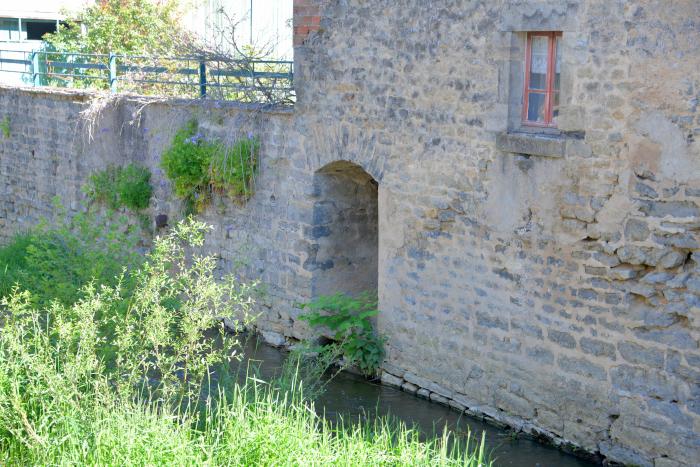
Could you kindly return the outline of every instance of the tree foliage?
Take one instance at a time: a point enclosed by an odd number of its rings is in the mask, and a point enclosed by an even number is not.
[[[153,54],[157,55],[170,54],[179,51],[179,44],[186,40],[187,35],[181,23],[181,13],[178,8],[178,2],[171,0],[164,0],[156,2],[149,0],[103,0],[74,13],[70,13],[67,21],[60,25],[57,32],[45,35],[44,39],[50,46],[58,51],[98,54],[116,53],[121,54]]]

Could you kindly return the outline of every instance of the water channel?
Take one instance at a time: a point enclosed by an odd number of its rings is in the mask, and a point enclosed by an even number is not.
[[[475,418],[470,417],[448,408],[393,388],[371,383],[357,376],[347,373],[341,373],[329,382],[323,395],[316,403],[316,409],[330,418],[342,415],[345,420],[371,417],[373,414],[390,415],[418,428],[426,434],[441,432],[445,425],[451,430],[457,433],[463,433],[468,430],[480,437],[482,432],[486,432],[487,449],[495,460],[495,466],[526,467],[579,467],[597,465],[554,448],[524,437],[514,437],[506,430],[495,427]],[[259,366],[260,377],[267,378],[274,376],[280,369],[286,355],[283,351],[249,338],[245,345],[245,359]]]

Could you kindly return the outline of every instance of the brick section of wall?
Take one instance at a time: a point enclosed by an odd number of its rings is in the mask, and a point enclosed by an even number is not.
[[[321,9],[320,4],[320,0],[294,0],[293,9],[293,32],[294,46],[299,46],[303,44],[309,33],[318,31],[320,28],[320,15]]]

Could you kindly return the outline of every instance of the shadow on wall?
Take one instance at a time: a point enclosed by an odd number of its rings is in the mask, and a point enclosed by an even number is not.
[[[318,170],[314,176],[314,201],[312,227],[310,233],[310,246],[309,258],[305,266],[313,272],[312,296],[330,295],[339,292],[354,295],[364,291],[377,289],[378,281],[378,183],[358,165],[347,161],[335,161]]]

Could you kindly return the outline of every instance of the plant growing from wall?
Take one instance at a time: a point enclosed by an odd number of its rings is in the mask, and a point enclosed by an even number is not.
[[[226,193],[233,197],[247,197],[252,191],[252,182],[254,174],[257,169],[257,156],[259,152],[259,140],[250,135],[246,138],[239,139],[229,148],[219,148],[212,156],[210,167],[211,186],[215,190]]]
[[[257,166],[260,143],[252,134],[238,140],[231,146],[227,146],[220,142],[207,140],[199,130],[199,126],[197,120],[191,120],[184,126],[178,130],[171,145],[163,154],[162,165],[166,175],[172,183],[175,194],[185,201],[187,213],[201,212],[209,203],[213,192],[225,194],[235,199],[247,200],[253,192],[253,179]]]
[[[86,193],[90,199],[115,210],[122,208],[126,208],[135,212],[145,209],[149,206],[153,191],[153,187],[150,182],[151,174],[147,168],[134,164],[130,164],[123,167],[112,166],[92,174],[85,188]]]
[[[0,130],[2,133],[4,139],[8,139],[10,136],[10,120],[9,116],[5,116],[0,123]]]
[[[354,297],[340,293],[328,296],[321,296],[309,303],[301,306],[308,311],[299,318],[306,321],[313,327],[320,328],[325,327],[331,331],[333,339],[340,345],[344,358],[352,364],[356,365],[365,376],[371,376],[375,375],[384,356],[384,338],[376,333],[371,319],[378,314],[378,302],[375,293],[366,292]]]
[[[142,257],[137,251],[140,233],[137,229],[129,229],[122,216],[110,215],[99,217],[89,212],[82,213],[69,217],[58,199],[53,199],[54,218],[52,223],[43,222],[29,231],[13,237],[8,244],[0,246],[0,299],[9,296],[16,284],[32,293],[32,302],[40,306],[48,306],[54,301],[67,305],[72,304],[82,296],[82,288],[93,281],[101,285],[116,286],[119,282],[124,291],[131,290],[132,279],[129,275],[121,277],[123,271],[130,271],[142,264]]]

